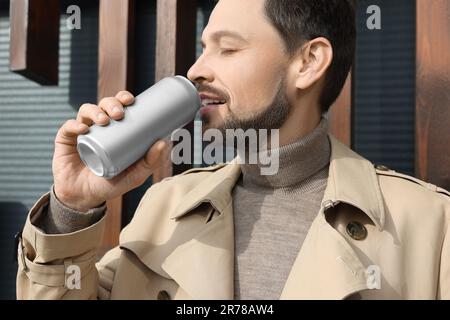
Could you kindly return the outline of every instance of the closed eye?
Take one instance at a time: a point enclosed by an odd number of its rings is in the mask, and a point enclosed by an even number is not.
[[[223,49],[219,52],[223,55],[231,55],[237,52],[239,50],[233,49]]]

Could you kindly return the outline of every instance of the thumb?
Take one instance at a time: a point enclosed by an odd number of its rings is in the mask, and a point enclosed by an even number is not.
[[[145,170],[150,170],[152,171],[159,167],[161,164],[162,157],[164,156],[164,150],[167,149],[168,145],[166,141],[162,140],[160,140],[155,143],[146,154],[138,163],[139,167]]]
[[[161,165],[161,155],[166,147],[166,143],[163,141],[158,141],[153,145],[144,157],[132,165],[113,179],[110,183],[114,185],[116,190],[122,194],[127,192],[143,184],[146,180]]]

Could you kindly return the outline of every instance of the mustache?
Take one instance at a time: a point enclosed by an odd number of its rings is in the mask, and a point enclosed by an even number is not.
[[[198,92],[205,92],[218,96],[227,100],[227,101],[229,100],[229,96],[224,92],[219,89],[213,87],[209,85],[201,84],[197,84],[199,83],[195,84],[196,87]]]

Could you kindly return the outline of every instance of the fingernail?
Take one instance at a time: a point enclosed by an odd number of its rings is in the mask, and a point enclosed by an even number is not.
[[[112,111],[117,114],[122,113],[122,108],[118,107],[114,107]]]
[[[103,121],[105,121],[107,117],[106,116],[105,114],[101,113],[97,115],[98,119],[98,120]]]
[[[130,100],[132,97],[128,94],[123,94],[121,97],[122,100]]]

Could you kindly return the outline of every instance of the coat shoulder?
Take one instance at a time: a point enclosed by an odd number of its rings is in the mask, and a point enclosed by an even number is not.
[[[183,175],[187,175],[200,172],[214,172],[226,166],[228,164],[224,163],[219,163],[221,164],[212,165],[207,167],[203,167],[195,168],[188,170],[180,174]]]
[[[206,167],[202,167],[190,169],[180,174],[174,176],[168,177],[164,179],[157,184],[164,184],[168,186],[185,182],[189,184],[193,182],[194,184],[203,181],[207,177],[223,168],[228,164],[222,163]]]
[[[431,197],[435,197],[440,198],[444,201],[450,203],[450,192],[445,189],[412,176],[401,173],[390,169],[383,165],[375,165],[376,173],[383,182],[399,187],[399,191],[407,188],[409,192],[407,196],[411,196],[411,193],[417,192],[423,194],[427,194]]]
[[[209,167],[192,169],[178,175],[166,178],[147,189],[140,202],[133,216],[133,219],[121,235],[121,241],[135,239],[139,237],[144,238],[148,237],[148,231],[153,226],[159,226],[160,229],[172,229],[176,227],[177,223],[173,218],[180,209],[180,205],[184,204],[191,193],[195,198],[199,195],[194,191],[197,187],[215,173],[226,166],[226,163]]]
[[[165,194],[165,199],[170,194],[171,201],[175,201],[195,188],[206,179],[213,174],[222,169],[228,164],[222,163],[213,166],[198,168],[194,168],[186,171],[180,174],[170,177],[164,179],[159,182],[154,184],[149,188],[144,196],[143,200],[153,194],[153,200],[156,194]]]

